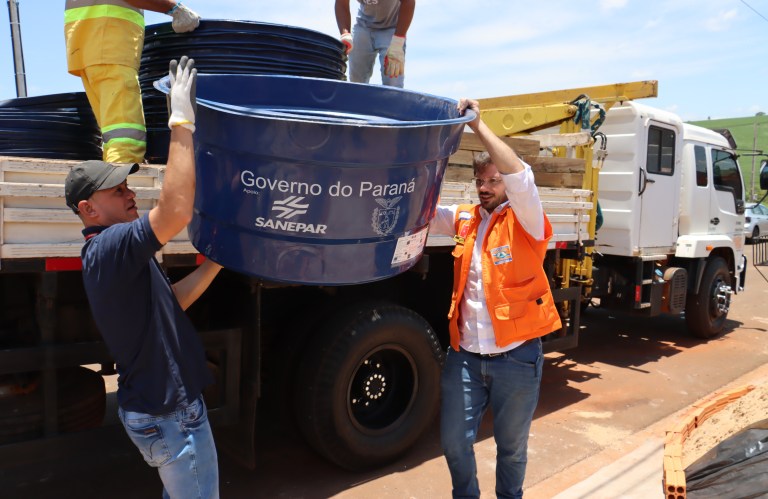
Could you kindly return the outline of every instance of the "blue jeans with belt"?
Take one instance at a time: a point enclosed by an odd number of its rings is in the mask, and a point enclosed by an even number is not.
[[[404,84],[404,74],[394,78],[387,76],[384,71],[384,60],[390,43],[395,31],[395,27],[388,29],[372,29],[356,24],[353,29],[353,49],[349,54],[349,78],[350,82],[368,83],[372,75],[375,61],[378,54],[381,72],[382,84],[402,88]]]
[[[538,401],[543,361],[541,340],[537,338],[529,341],[514,349],[495,356],[482,356],[468,352],[462,349],[458,352],[449,347],[441,379],[441,442],[452,478],[453,498],[477,498],[480,494],[475,457],[473,447],[483,415],[490,405],[493,415],[493,433],[497,448],[496,483],[495,491],[498,498],[523,498],[522,489],[527,461],[527,441],[534,412]]]
[[[219,498],[217,455],[204,401],[200,397],[185,407],[164,415],[153,415],[117,409],[119,416],[130,438],[142,454],[146,462],[151,466],[157,468],[164,487],[162,497],[183,499],[194,498]]]

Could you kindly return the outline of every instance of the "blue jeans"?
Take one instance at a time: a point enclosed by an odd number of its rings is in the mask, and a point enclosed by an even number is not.
[[[204,401],[200,397],[186,407],[164,415],[152,415],[118,409],[119,416],[130,438],[137,447],[149,465],[157,468],[164,487],[162,497],[183,499],[194,498],[219,498],[217,455]]]
[[[349,80],[353,82],[368,83],[372,75],[375,59],[378,53],[381,72],[382,84],[402,88],[404,84],[404,73],[395,78],[388,77],[384,71],[384,61],[389,45],[394,34],[395,28],[378,30],[364,27],[356,24],[353,29],[353,49],[349,54]]]
[[[476,463],[473,447],[483,415],[490,405],[493,415],[493,431],[497,449],[496,481],[495,494],[500,498],[523,498],[522,489],[527,461],[527,442],[534,411],[538,401],[543,361],[541,339],[535,339],[499,356],[483,358],[463,350],[455,351],[449,346],[441,380],[441,442],[452,479],[453,497],[479,497],[480,492],[476,475]]]

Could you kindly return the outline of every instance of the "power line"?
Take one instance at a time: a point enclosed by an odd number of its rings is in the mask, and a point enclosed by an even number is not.
[[[767,18],[750,5],[744,0],[739,0],[759,16],[765,20],[768,21],[768,18]]]

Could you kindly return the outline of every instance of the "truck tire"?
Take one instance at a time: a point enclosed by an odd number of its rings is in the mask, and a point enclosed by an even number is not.
[[[104,380],[100,374],[83,367],[60,368],[57,373],[57,408],[58,434],[100,427],[104,419],[106,404],[106,393]],[[14,393],[0,394],[0,445],[42,437],[44,433],[44,405],[42,383],[37,383],[33,389],[23,393]]]
[[[685,313],[686,322],[689,330],[696,337],[708,339],[718,335],[723,329],[727,314],[727,310],[723,311],[719,303],[718,296],[721,292],[721,286],[730,286],[730,276],[727,264],[723,258],[716,257],[708,263],[704,272],[698,294],[689,293],[686,300]],[[726,294],[725,303],[726,309],[730,303],[730,295]]]
[[[395,305],[380,303],[354,307],[332,317],[319,334],[315,334],[308,345],[296,377],[295,404],[298,426],[308,442],[317,452],[343,468],[355,471],[368,469],[389,463],[404,453],[434,421],[439,402],[440,374],[443,352],[433,330],[423,318],[411,310]]]

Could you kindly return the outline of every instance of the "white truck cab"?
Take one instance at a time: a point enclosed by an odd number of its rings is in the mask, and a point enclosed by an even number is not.
[[[722,330],[732,294],[741,290],[746,263],[744,255],[744,187],[733,146],[722,134],[685,123],[675,114],[633,102],[626,102],[609,110],[604,124],[600,129],[607,139],[607,154],[599,174],[599,201],[604,221],[596,236],[592,296],[601,296],[601,305],[628,308],[647,315],[685,312],[689,328],[698,336],[711,337]]]

